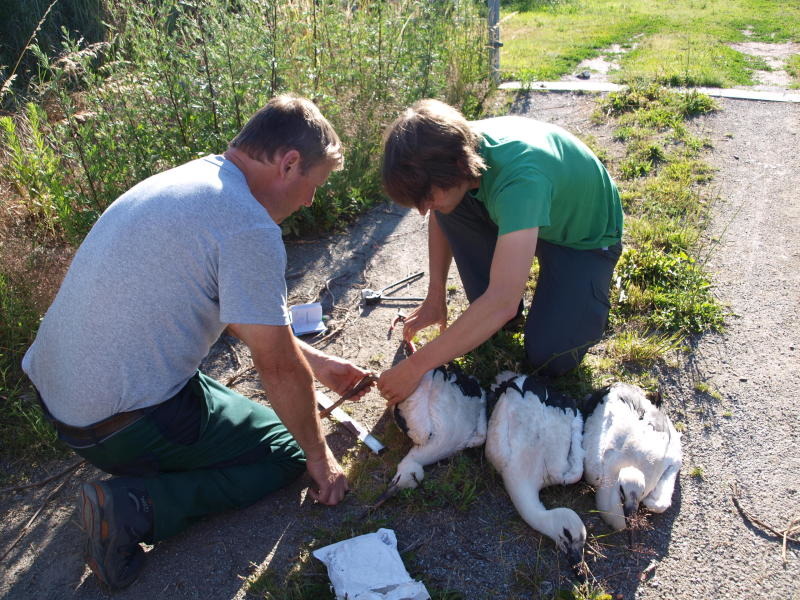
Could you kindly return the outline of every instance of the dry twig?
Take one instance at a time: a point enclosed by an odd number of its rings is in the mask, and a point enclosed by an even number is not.
[[[794,518],[786,529],[780,531],[758,519],[743,507],[739,498],[739,487],[737,483],[730,484],[732,495],[732,500],[735,506],[741,515],[753,524],[770,533],[774,536],[782,541],[782,557],[784,564],[786,561],[786,551],[788,541],[800,543],[800,518]]]
[[[86,462],[82,459],[67,467],[61,471],[51,476],[39,481],[31,483],[0,489],[0,494],[8,493],[41,486],[46,484],[76,469]]]
[[[250,360],[249,365],[239,370],[229,377],[225,383],[226,387],[232,387],[235,383],[249,372],[254,369],[254,366]]]
[[[13,548],[22,540],[35,520],[41,513],[50,500],[62,489],[69,480],[71,473],[64,480],[51,491],[40,506],[22,529],[19,535],[0,557],[0,562],[4,561]],[[75,467],[85,461],[81,461],[73,466]]]

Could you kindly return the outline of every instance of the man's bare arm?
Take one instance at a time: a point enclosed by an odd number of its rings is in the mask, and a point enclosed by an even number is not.
[[[281,420],[306,454],[308,471],[319,489],[311,491],[313,498],[324,504],[336,504],[341,500],[348,488],[346,479],[341,468],[325,442],[316,406],[312,370],[296,342],[289,326],[277,326],[246,324],[230,324],[230,330],[250,348],[254,364],[273,408]]]

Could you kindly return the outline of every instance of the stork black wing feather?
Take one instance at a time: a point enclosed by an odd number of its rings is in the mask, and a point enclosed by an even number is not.
[[[543,383],[532,376],[527,376],[522,387],[523,394],[529,391],[537,395],[541,402],[548,406],[555,407],[565,410],[569,409],[577,412],[576,401],[572,398],[547,388]]]
[[[395,422],[400,429],[408,436],[409,430],[406,420],[402,414],[399,404],[394,406],[393,415]]]

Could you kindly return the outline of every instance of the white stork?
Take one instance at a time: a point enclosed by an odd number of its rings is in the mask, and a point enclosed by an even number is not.
[[[415,488],[424,478],[423,467],[452,456],[463,449],[482,445],[486,437],[486,394],[476,380],[453,368],[439,367],[425,374],[416,390],[405,400],[394,407],[393,415],[398,426],[412,439],[413,447],[398,465],[397,472],[390,485],[387,494],[403,488]]]
[[[489,420],[485,452],[488,459],[501,474],[507,491],[519,514],[534,529],[550,537],[567,556],[570,565],[575,570],[581,561],[586,534],[583,522],[573,510],[563,507],[547,510],[539,498],[540,489],[552,485],[565,485],[580,481],[583,471],[583,449],[581,443],[583,420],[573,401],[563,396],[549,392],[546,387],[530,377],[501,374],[494,391],[499,398]]]
[[[586,420],[583,441],[585,453],[585,478],[596,490],[596,505],[603,519],[615,530],[624,529],[630,519],[638,510],[640,502],[653,512],[664,512],[670,505],[676,477],[682,465],[680,435],[673,426],[668,416],[649,401],[641,388],[618,381],[596,394],[597,406]]]

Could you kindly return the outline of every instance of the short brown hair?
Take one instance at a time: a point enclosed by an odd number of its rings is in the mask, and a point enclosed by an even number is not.
[[[430,195],[432,187],[450,189],[469,179],[480,177],[487,166],[478,151],[480,138],[471,128],[465,117],[455,108],[437,100],[427,99],[417,102],[403,112],[386,131],[384,138],[384,150],[381,175],[384,189],[393,201],[406,207],[416,207]]]
[[[301,154],[301,172],[305,173],[311,168],[324,161],[331,161],[336,169],[341,169],[343,162],[342,145],[337,133],[312,101],[292,94],[285,94],[274,98],[254,114],[229,145],[243,151],[252,159],[261,161],[265,158],[271,162],[276,153],[295,149]]]

